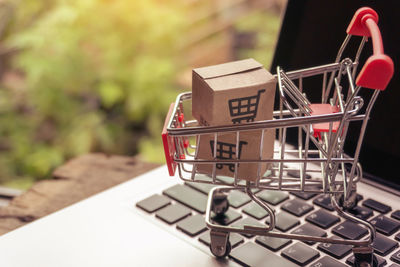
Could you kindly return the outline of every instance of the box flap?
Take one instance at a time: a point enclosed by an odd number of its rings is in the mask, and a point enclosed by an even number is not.
[[[206,79],[214,78],[227,75],[232,74],[238,73],[251,70],[262,67],[262,64],[258,62],[251,58],[249,59],[241,60],[222,64],[193,69],[193,71],[197,73],[201,78]]]

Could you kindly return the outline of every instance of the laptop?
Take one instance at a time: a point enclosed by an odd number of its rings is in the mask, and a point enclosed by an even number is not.
[[[183,183],[177,176],[169,178],[167,166],[163,166],[24,226],[0,237],[0,256],[1,266],[283,266],[310,266],[314,267],[351,266],[353,261],[351,247],[347,246],[305,242],[287,239],[277,239],[237,234],[230,234],[232,249],[227,257],[215,258],[209,250],[210,236],[204,221],[205,205],[211,186],[194,183]],[[380,97],[389,101],[375,106],[360,157],[364,170],[364,177],[358,184],[357,190],[359,202],[354,214],[365,220],[373,221],[377,230],[377,240],[373,243],[379,266],[400,266],[400,191],[396,163],[399,158],[398,126],[384,122],[393,121],[393,114],[381,121],[380,114],[386,115],[385,110],[396,111],[392,100],[397,94],[398,75],[396,73],[387,89]],[[319,57],[320,44],[301,37],[308,32],[313,32],[321,27],[334,28],[331,24],[335,21],[335,27],[345,29],[349,19],[357,8],[370,3],[363,1],[357,4],[338,1],[330,5],[321,1],[288,1],[288,4],[273,63],[273,69],[278,64],[288,70],[312,66],[331,62],[344,36],[343,32],[337,34],[337,45],[330,51],[332,44],[324,46],[322,50],[328,54],[324,60]],[[265,195],[265,200],[277,212],[277,230],[286,233],[310,233],[320,236],[359,239],[366,237],[365,229],[350,224],[333,212],[329,198],[322,194],[277,192]],[[222,223],[232,225],[246,221],[256,222],[266,225],[267,217],[245,196],[237,194],[229,198],[230,206]],[[387,32],[398,19],[393,6],[384,6],[380,3],[371,3],[372,7],[382,16],[380,26],[387,53],[396,61],[400,50],[393,43],[395,38]],[[333,33],[318,34],[322,44],[332,37]],[[312,19],[314,15],[318,17],[318,26]],[[289,207],[301,207],[300,212]],[[291,45],[282,45],[286,40]],[[388,141],[393,145],[384,145]],[[334,15],[340,11],[340,16]]]

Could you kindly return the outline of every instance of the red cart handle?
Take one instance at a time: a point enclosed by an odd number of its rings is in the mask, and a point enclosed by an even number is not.
[[[170,176],[174,176],[177,165],[174,161],[174,156],[176,152],[175,144],[174,143],[174,139],[168,135],[168,131],[167,130],[170,119],[174,110],[174,103],[172,103],[167,114],[162,132],[162,138],[164,149],[166,161],[169,173]]]
[[[372,37],[373,49],[373,55],[368,58],[362,69],[356,79],[356,85],[373,89],[384,90],[393,76],[394,70],[394,65],[392,60],[389,56],[385,55],[380,31],[377,25],[379,19],[377,13],[372,9],[368,7],[364,7],[357,10],[348,27],[346,32],[350,35],[354,35],[368,37]]]

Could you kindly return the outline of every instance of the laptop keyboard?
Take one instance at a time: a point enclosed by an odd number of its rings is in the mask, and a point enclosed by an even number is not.
[[[320,267],[353,266],[354,260],[351,246],[338,244],[306,242],[270,237],[231,233],[230,238],[232,249],[229,258],[242,265],[247,266],[301,266]],[[276,218],[276,231],[305,235],[350,239],[362,239],[368,234],[366,229],[354,223],[339,217],[333,210],[329,195],[298,192],[290,193],[278,191],[255,190],[256,195],[271,206],[275,210]],[[205,214],[208,194],[214,185],[198,183],[185,183],[172,186],[157,194],[151,196],[136,203],[136,206],[155,218],[172,227],[176,227],[182,234],[191,237],[205,246],[210,246],[210,235],[205,223]],[[359,205],[351,212],[356,216],[364,220],[369,220],[376,226],[377,236],[373,244],[378,261],[378,266],[400,267],[400,250],[398,250],[400,238],[400,210],[392,211],[391,207],[370,198],[365,200],[359,195]],[[223,225],[238,226],[245,225],[266,225],[270,222],[267,212],[254,202],[243,192],[232,190],[228,197],[230,207],[223,217],[216,217],[212,218],[214,222]]]

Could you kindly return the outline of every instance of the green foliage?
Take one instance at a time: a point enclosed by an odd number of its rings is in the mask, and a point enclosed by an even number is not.
[[[173,86],[179,64],[177,42],[183,29],[182,12],[178,2],[171,1],[165,2],[155,0],[135,1],[79,0],[70,1],[54,0],[46,1],[14,1],[15,15],[8,29],[4,42],[7,48],[18,49],[18,53],[13,58],[13,69],[22,73],[18,78],[23,81],[21,86],[5,84],[0,88],[0,182],[23,177],[47,178],[52,169],[71,157],[91,151],[101,151],[109,153],[137,154],[139,140],[146,136],[145,142],[158,139],[165,111],[177,93]]]

